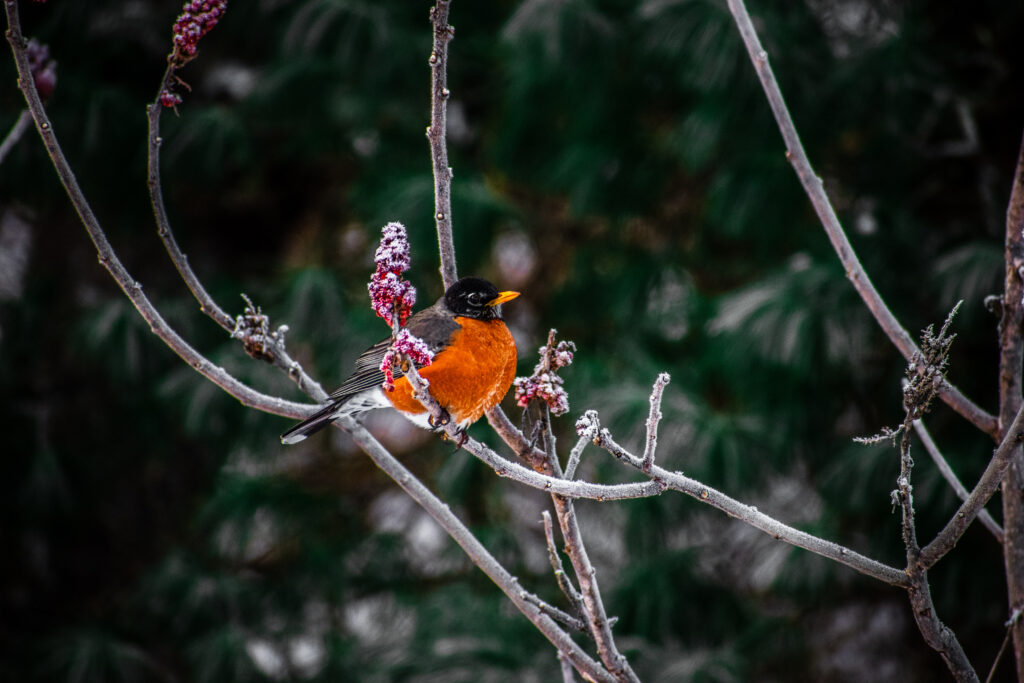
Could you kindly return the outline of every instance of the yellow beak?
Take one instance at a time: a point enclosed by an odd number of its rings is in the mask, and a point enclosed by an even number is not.
[[[499,305],[516,298],[521,294],[515,291],[506,291],[504,292],[500,292],[498,296],[491,301],[487,302],[486,306],[491,307]]]

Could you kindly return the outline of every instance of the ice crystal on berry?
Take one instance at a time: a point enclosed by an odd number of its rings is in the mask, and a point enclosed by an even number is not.
[[[388,350],[382,360],[380,368],[385,375],[384,389],[389,392],[394,390],[394,367],[400,363],[400,358],[402,354],[410,361],[420,367],[430,365],[433,359],[433,353],[423,340],[411,334],[407,329],[403,328],[399,331],[392,345]]]
[[[166,89],[160,93],[159,101],[165,108],[174,108],[179,104],[181,104],[182,100],[181,96],[167,89]]]
[[[563,379],[557,374],[557,370],[572,363],[576,346],[570,341],[562,341],[555,344],[556,331],[552,329],[549,333],[547,344],[539,348],[540,360],[529,377],[519,377],[514,380],[515,394],[518,406],[525,408],[532,399],[539,399],[546,402],[552,414],[558,416],[569,411],[568,395],[563,386]]]
[[[405,227],[399,222],[389,222],[382,230],[382,240],[375,254],[376,270],[368,286],[373,310],[382,318],[392,325],[397,317],[397,325],[403,326],[410,315],[416,300],[415,290],[410,282],[401,278],[401,274],[409,269],[411,261],[410,248]]]
[[[173,33],[174,51],[171,60],[178,64],[184,64],[196,55],[198,41],[216,25],[226,11],[227,5],[227,0],[187,0],[173,27]]]

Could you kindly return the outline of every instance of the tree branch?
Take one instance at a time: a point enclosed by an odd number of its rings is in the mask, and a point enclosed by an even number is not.
[[[846,271],[846,275],[886,335],[909,362],[919,350],[913,339],[894,316],[871,282],[848,239],[825,191],[821,178],[814,173],[768,61],[768,55],[762,46],[742,0],[728,0],[728,4],[766,95],[787,148],[786,157],[792,165]],[[987,434],[997,439],[997,420],[966,397],[947,380],[943,379],[939,395],[951,408]]]
[[[22,137],[27,130],[32,120],[29,110],[25,108],[19,115],[13,126],[0,144],[0,163],[1,165],[8,154]]]
[[[649,399],[650,407],[649,417],[646,423],[646,434],[645,447],[642,459],[641,468],[645,473],[649,473],[654,462],[655,452],[657,445],[657,431],[658,425],[663,416],[660,410],[664,389],[671,379],[668,373],[660,373],[655,382]]]
[[[177,332],[170,327],[142,291],[142,284],[131,276],[113,250],[99,222],[83,194],[75,176],[63,153],[41,101],[31,74],[25,51],[26,43],[20,27],[17,0],[4,0],[8,25],[7,38],[13,53],[19,76],[19,84],[39,134],[70,200],[97,249],[99,261],[108,271],[157,336],[194,369],[245,405],[268,413],[295,418],[303,418],[312,413],[315,407],[288,401],[259,392],[239,381],[222,368],[216,366],[188,344]]]
[[[1021,142],[1006,217],[1004,254],[1005,268],[1002,316],[999,326],[1000,359],[999,372],[999,433],[1002,437],[1009,430],[1007,426],[1022,405],[1022,363],[1024,359],[1024,300],[1024,188],[1024,141]],[[1008,453],[1008,473],[1002,482],[1003,521],[1011,542],[1004,544],[1004,563],[1006,570],[1009,609],[1012,613],[1024,606],[1024,545],[1018,541],[1024,530],[1024,466],[1019,442]],[[1014,646],[1015,661],[1018,677],[1024,676],[1024,622],[1018,619],[1010,624]]]
[[[433,25],[433,46],[429,61],[431,69],[431,122],[427,130],[427,137],[430,145],[434,180],[435,210],[435,219],[440,255],[440,270],[445,291],[458,280],[451,217],[451,182],[453,173],[448,161],[446,142],[446,108],[450,93],[447,84],[447,68],[448,44],[454,36],[454,28],[448,24],[450,0],[438,0],[436,6],[431,9],[430,18]]]
[[[360,424],[348,416],[338,419],[339,426],[349,433],[380,469],[386,473],[436,520],[479,568],[497,585],[516,606],[560,652],[564,654],[583,675],[595,681],[615,681],[598,662],[589,657],[562,629],[529,598],[518,582],[486,549],[444,503],[440,500],[395,458]]]
[[[974,489],[952,518],[933,540],[922,550],[919,562],[925,568],[931,567],[944,555],[951,550],[981,509],[1000,485],[1009,466],[1013,455],[1018,452],[1024,439],[1024,404],[1019,409],[1005,436],[993,456]]]
[[[234,318],[219,306],[200,281],[175,238],[167,213],[163,197],[160,164],[160,152],[163,140],[160,131],[161,112],[164,108],[160,101],[162,93],[168,92],[176,79],[175,72],[178,67],[169,59],[154,101],[147,105],[148,136],[147,183],[158,233],[172,262],[203,312],[234,337],[238,331],[241,318]],[[285,371],[301,390],[322,403],[328,398],[327,393],[286,350],[284,335],[287,327],[279,328],[277,335],[269,335],[266,340],[270,345],[269,353],[261,356],[261,360],[268,360]]]
[[[680,472],[671,472],[654,464],[649,475],[652,480],[662,482],[667,489],[675,490],[690,496],[760,530],[778,540],[800,547],[849,567],[861,573],[892,585],[906,588],[908,584],[907,576],[903,571],[876,561],[838,544],[817,537],[789,526],[759,511],[756,507],[746,505],[694,479],[687,477]],[[591,421],[584,433],[594,440],[594,444],[607,450],[620,460],[639,470],[643,461],[608,439],[609,431],[601,428],[595,411],[588,411]]]
[[[154,101],[147,105],[148,135],[147,182],[158,233],[171,259],[182,278],[200,305],[201,311],[210,317],[227,332],[231,333],[235,325],[235,319],[221,308],[208,293],[192,269],[185,254],[181,250],[172,232],[163,197],[160,166],[160,150],[163,142],[160,131],[160,120],[163,107],[160,101],[160,94],[166,91],[174,81],[176,68],[169,59]]]
[[[970,495],[938,448],[921,419],[913,421],[913,426],[924,447],[934,462],[944,478],[954,490],[959,498],[966,502]],[[998,524],[987,510],[982,507],[978,513],[978,519],[992,534],[999,543],[1003,543],[1004,535],[1002,527]]]

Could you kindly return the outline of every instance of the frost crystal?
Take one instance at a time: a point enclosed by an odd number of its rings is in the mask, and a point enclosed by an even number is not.
[[[195,56],[199,39],[207,33],[215,26],[226,11],[227,0],[187,0],[184,5],[181,13],[173,26],[174,60],[183,63]]]
[[[409,333],[408,329],[403,328],[399,332],[394,341],[382,360],[380,368],[385,375],[383,386],[386,391],[390,392],[394,390],[394,368],[399,362],[400,354],[404,354],[407,358],[418,366],[423,367],[431,364],[434,354],[423,340]]]
[[[556,374],[557,370],[572,363],[575,349],[573,342],[563,341],[555,345],[554,340],[555,329],[550,331],[547,344],[539,348],[540,361],[535,367],[532,375],[528,377],[519,377],[514,380],[515,394],[518,405],[524,408],[535,398],[545,401],[553,415],[560,416],[569,411],[568,395],[563,386],[563,379]]]
[[[399,277],[410,267],[411,256],[406,230],[400,222],[390,222],[382,230],[382,239],[374,257],[377,267],[368,285],[373,310],[391,325],[397,316],[398,325],[403,326],[410,315],[416,300],[416,292],[410,282]]]
[[[588,410],[577,421],[575,425],[577,434],[582,437],[587,436],[592,440],[598,436],[600,428],[600,424],[597,412],[593,410]]]

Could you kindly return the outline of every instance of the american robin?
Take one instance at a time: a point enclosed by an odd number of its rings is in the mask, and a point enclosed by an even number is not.
[[[421,376],[428,380],[430,393],[460,429],[464,429],[481,417],[484,412],[499,403],[509,389],[515,375],[517,356],[515,343],[501,316],[501,305],[517,297],[520,293],[512,291],[501,292],[489,281],[474,277],[466,277],[453,284],[436,303],[410,317],[406,326],[410,333],[423,340],[434,354],[432,363],[418,370]],[[283,444],[294,444],[328,425],[336,418],[377,408],[392,407],[419,426],[432,430],[428,412],[413,396],[408,379],[396,368],[393,392],[381,387],[385,377],[380,365],[393,340],[388,338],[372,346],[356,360],[354,373],[330,396],[330,402],[315,414],[290,429],[281,436]]]

